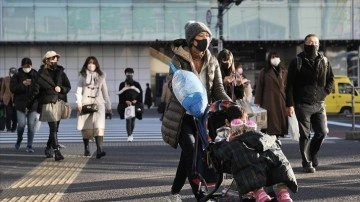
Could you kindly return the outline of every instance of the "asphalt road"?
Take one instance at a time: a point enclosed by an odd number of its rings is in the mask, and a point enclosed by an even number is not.
[[[83,157],[83,146],[81,142],[73,143],[66,143],[66,148],[62,150],[66,160],[57,163],[52,159],[45,159],[43,154],[44,144],[39,142],[34,145],[35,153],[31,154],[15,150],[13,144],[0,142],[0,201],[110,201],[166,201],[173,180],[180,154],[180,149],[175,150],[161,141],[136,141],[129,143],[124,140],[118,141],[105,142],[104,149],[108,154],[103,158],[96,159],[94,153],[91,158]],[[328,202],[349,201],[360,202],[360,141],[345,140],[331,135],[325,140],[319,155],[319,166],[316,173],[306,174],[301,172],[301,161],[297,142],[292,141],[288,138],[282,139],[283,149],[293,168],[298,181],[299,189],[298,193],[291,195],[294,201],[324,201]],[[194,201],[187,182],[181,193],[183,201]],[[339,133],[344,133],[349,127],[333,125],[328,128]],[[91,142],[91,151],[95,152],[95,144]],[[137,127],[141,128],[140,121]],[[151,116],[157,118],[157,114]],[[336,122],[341,118],[335,118]],[[115,121],[110,123],[119,124]]]

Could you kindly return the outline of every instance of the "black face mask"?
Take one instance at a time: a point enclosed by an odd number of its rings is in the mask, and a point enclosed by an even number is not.
[[[196,48],[197,49],[202,52],[206,50],[208,48],[209,44],[208,39],[205,39],[199,40],[193,39],[197,42],[197,46],[195,46]]]
[[[130,85],[132,85],[134,81],[133,80],[133,75],[126,75],[126,79],[125,82]]]
[[[57,68],[57,62],[53,62],[50,64],[50,68],[54,70]]]
[[[304,51],[307,57],[308,55],[309,59],[315,59],[317,57],[317,53],[319,48],[317,45],[304,45]]]

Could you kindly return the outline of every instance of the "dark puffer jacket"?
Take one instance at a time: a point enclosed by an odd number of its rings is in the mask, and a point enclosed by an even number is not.
[[[38,72],[37,79],[32,89],[32,94],[28,98],[28,105],[26,106],[31,106],[35,99],[37,99],[39,103],[38,112],[40,113],[41,108],[42,104],[55,103],[59,100],[67,101],[67,94],[71,89],[71,85],[67,76],[64,71],[63,67],[59,65],[53,69],[49,68],[45,68],[42,64]],[[59,93],[55,91],[55,86],[58,86],[62,89]]]
[[[27,107],[27,100],[28,98],[31,94],[31,89],[34,84],[36,80],[37,75],[37,71],[33,69],[31,69],[29,73],[25,73],[22,68],[19,68],[17,73],[12,77],[11,76],[10,85],[10,89],[11,91],[14,95],[14,101],[15,109],[22,112],[25,112],[25,108]],[[37,102],[35,101],[31,107],[29,109],[33,111],[37,111]],[[32,83],[28,86],[24,86],[23,81],[27,79],[31,79]]]
[[[180,134],[181,130],[182,119],[185,114],[185,110],[178,101],[173,93],[171,82],[172,83],[173,74],[170,70],[169,75],[169,87],[172,93],[170,100],[166,107],[162,123],[161,132],[162,132],[163,140],[171,146],[177,149]],[[207,49],[205,57],[204,65],[206,69],[206,86],[207,94],[209,102],[213,101],[222,100],[230,100],[225,91],[223,84],[220,70],[218,62],[216,58]],[[189,49],[185,40],[181,39],[173,42],[172,49],[175,54],[172,59],[172,63],[179,69],[196,72]]]
[[[231,169],[227,168],[223,170],[230,170],[236,182],[241,194],[245,194],[249,192],[262,187],[271,186],[280,183],[285,183],[292,192],[297,192],[298,188],[295,175],[289,162],[279,146],[276,142],[276,137],[259,132],[246,132],[231,142],[226,142],[226,141],[216,144],[211,147],[211,155],[214,162],[223,162],[224,165],[230,165]]]

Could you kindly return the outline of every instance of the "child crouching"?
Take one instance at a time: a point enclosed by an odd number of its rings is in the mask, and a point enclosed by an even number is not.
[[[230,162],[231,168],[231,172],[236,182],[240,194],[246,194],[249,192],[255,192],[256,202],[271,201],[270,196],[264,191],[263,187],[277,185],[278,188],[277,201],[282,202],[292,202],[288,189],[295,193],[298,188],[295,176],[289,162],[277,142],[276,137],[256,131],[256,124],[248,120],[246,115],[239,106],[230,106],[227,110],[225,124],[230,130],[230,135],[228,141],[224,141],[217,147],[212,150],[213,158],[221,160],[225,164]]]

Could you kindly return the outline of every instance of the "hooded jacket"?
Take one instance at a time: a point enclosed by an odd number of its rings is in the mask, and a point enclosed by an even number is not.
[[[212,160],[218,166],[222,164],[227,165],[231,168],[224,168],[224,170],[230,171],[234,178],[239,189],[239,194],[245,194],[256,189],[267,186],[271,186],[280,183],[285,183],[288,187],[294,193],[298,191],[298,187],[295,175],[288,160],[277,143],[276,137],[259,132],[251,131],[238,136],[237,138],[230,142],[223,141],[214,145],[210,148]]]
[[[169,71],[169,88],[171,91],[171,96],[169,102],[166,107],[162,123],[161,129],[163,140],[167,143],[174,148],[177,148],[180,134],[181,130],[182,119],[186,112],[173,93],[172,84],[173,72]],[[209,102],[220,100],[230,100],[225,91],[223,84],[219,65],[217,59],[213,56],[209,50],[206,50],[204,64],[206,71],[206,86],[207,94]],[[179,69],[196,72],[195,66],[192,59],[189,48],[185,40],[183,39],[179,39],[174,41],[172,45],[172,51],[175,53],[172,59],[172,63]]]

